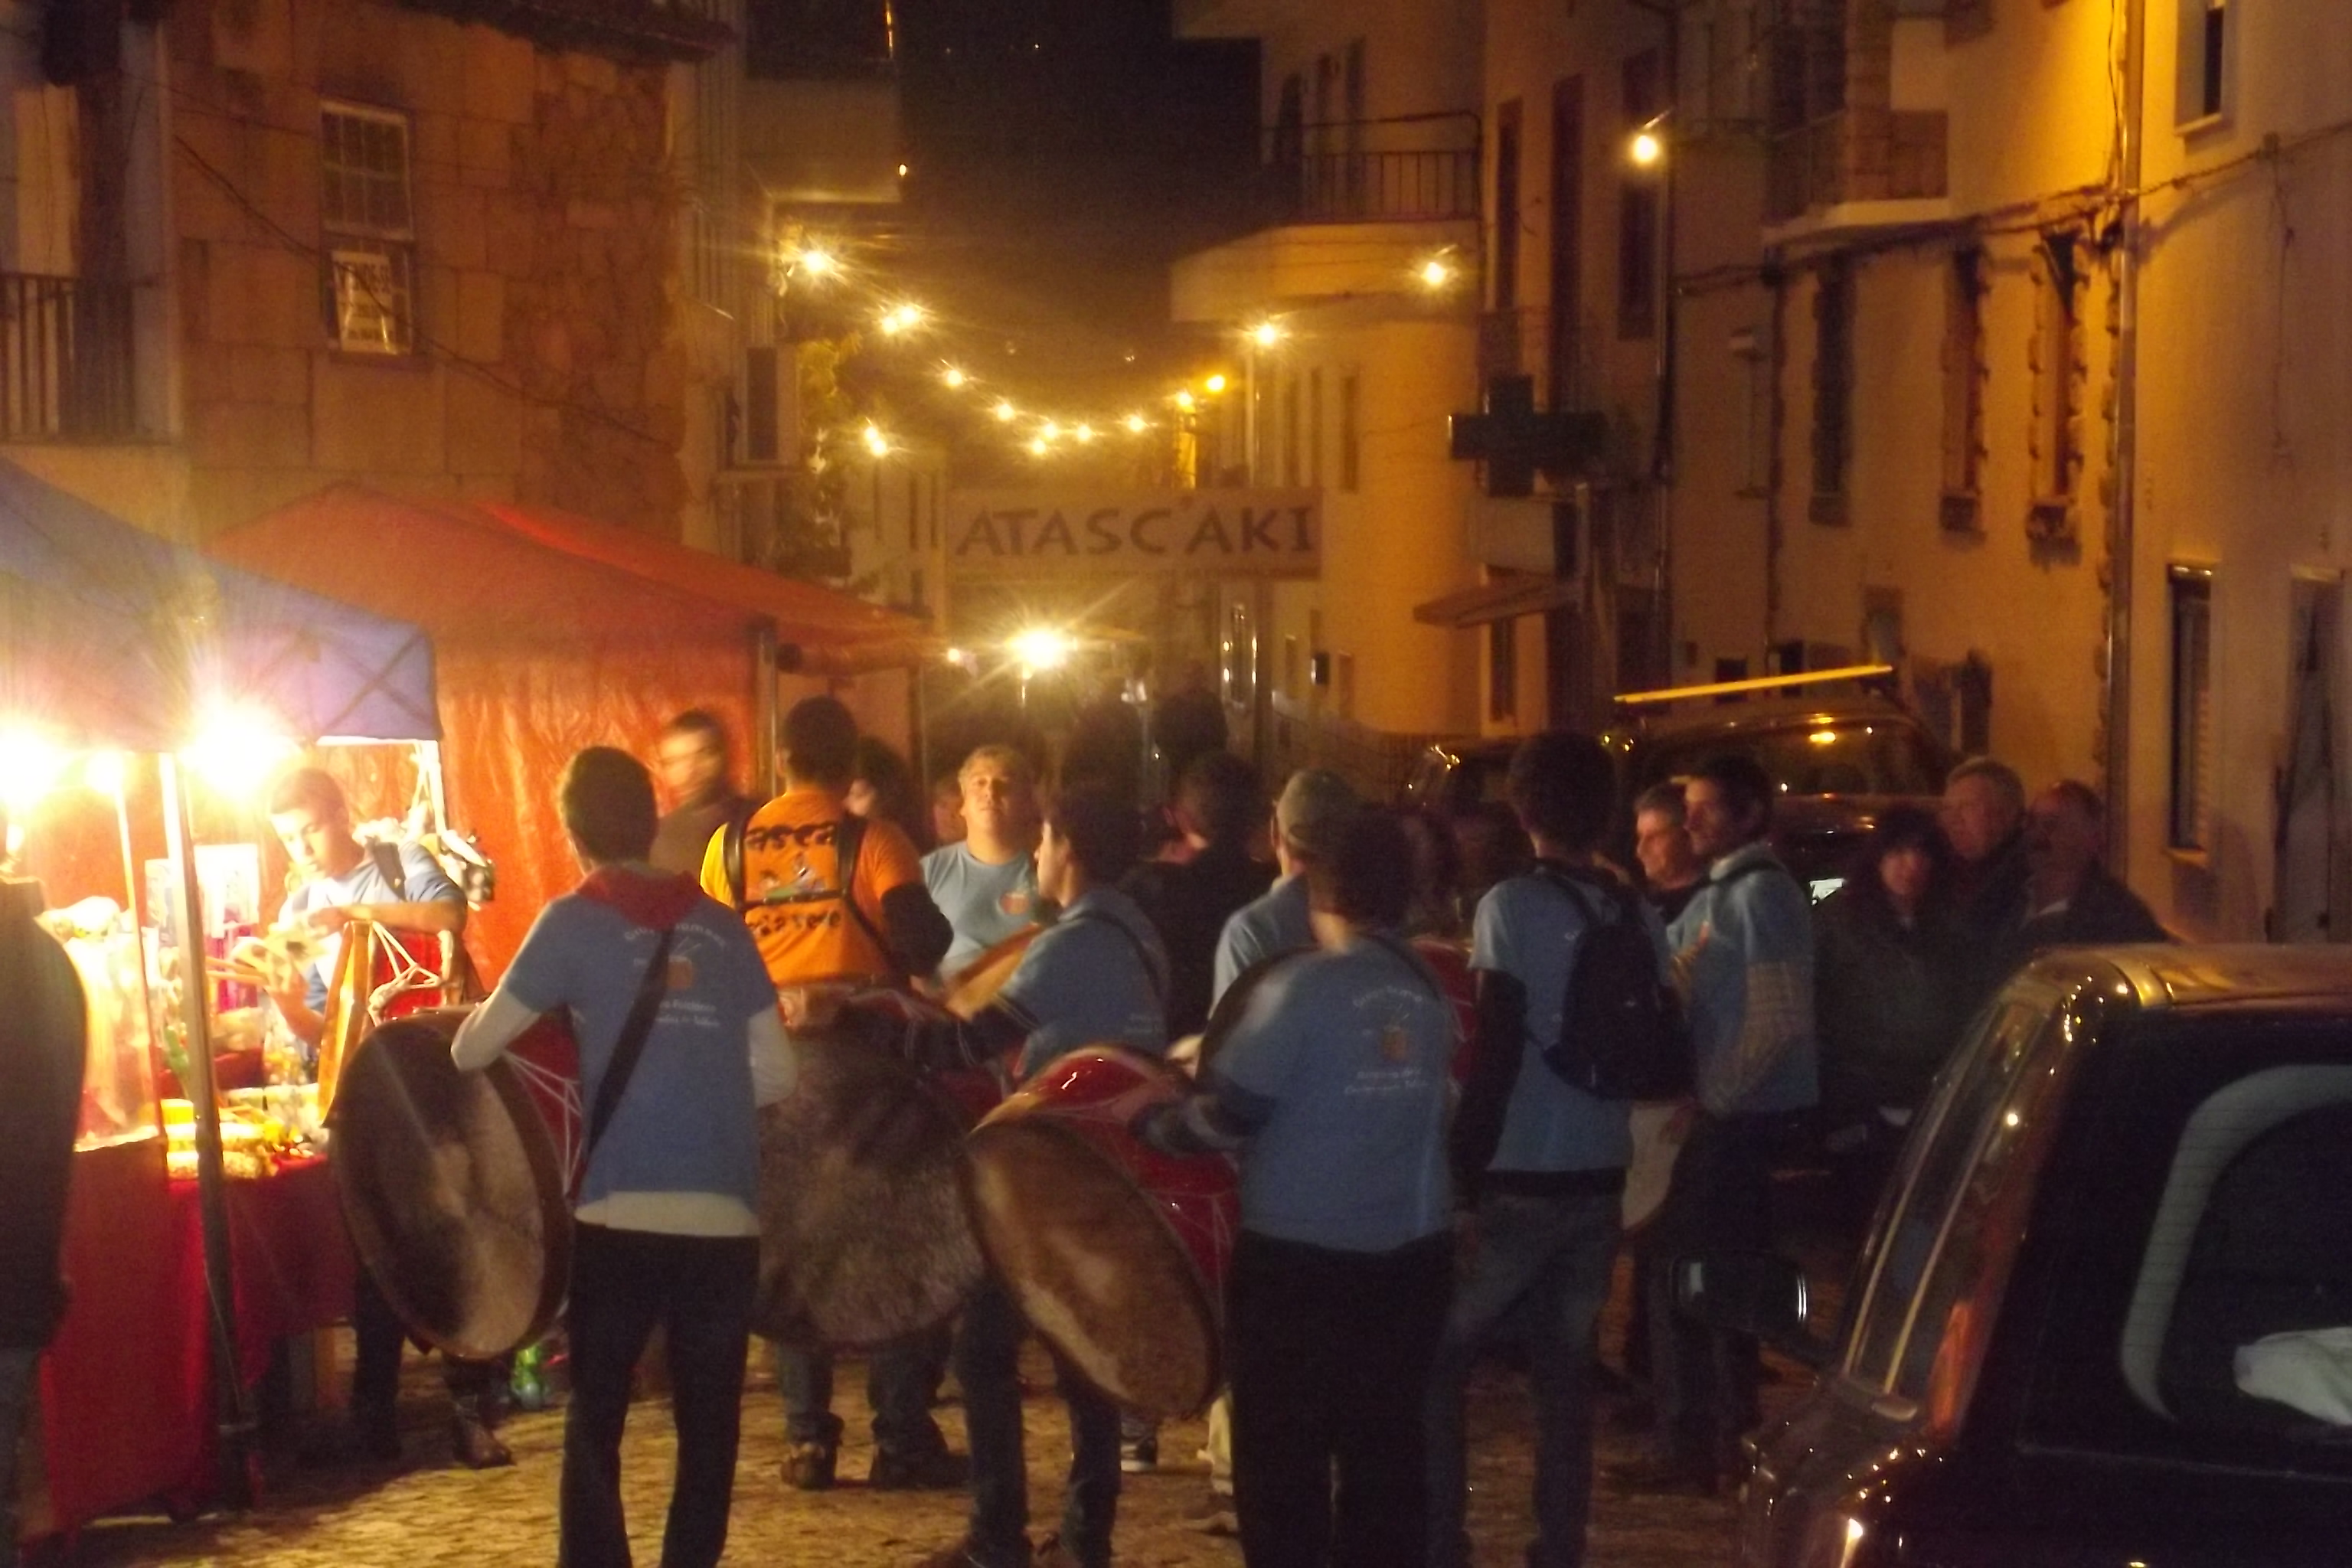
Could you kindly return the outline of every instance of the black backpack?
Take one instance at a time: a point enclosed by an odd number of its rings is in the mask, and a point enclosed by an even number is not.
[[[1661,973],[1658,955],[1635,893],[1611,879],[1546,867],[1543,873],[1574,902],[1586,920],[1568,980],[1559,1040],[1545,1052],[1546,1066],[1572,1086],[1601,1100],[1669,1100],[1689,1094],[1694,1083],[1692,1047],[1678,999]]]

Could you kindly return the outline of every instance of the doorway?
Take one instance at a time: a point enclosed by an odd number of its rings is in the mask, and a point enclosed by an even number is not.
[[[2278,775],[2275,805],[2273,900],[2267,925],[2272,941],[2287,943],[2343,942],[2352,938],[2352,920],[2342,908],[2347,880],[2341,862],[2345,838],[2340,829],[2340,775],[2336,734],[2339,720],[2338,643],[2342,612],[2342,578],[2297,576],[2291,584],[2287,751]]]

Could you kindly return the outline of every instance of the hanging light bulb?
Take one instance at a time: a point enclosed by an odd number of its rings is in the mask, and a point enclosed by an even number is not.
[[[1125,426],[1129,433],[1139,435],[1149,428],[1149,421],[1140,413],[1134,413],[1128,416],[1124,421]]]
[[[1076,427],[1073,433],[1076,440],[1081,444],[1090,443],[1095,437],[1096,433],[1091,425],[1082,423]]]
[[[1051,449],[1050,444],[1043,436],[1032,439],[1028,446],[1028,450],[1034,456],[1042,458],[1047,455]]]
[[[1221,373],[1213,374],[1206,378],[1203,384],[1205,390],[1212,395],[1218,395],[1224,391],[1228,384],[1227,377]]]
[[[1196,400],[1191,390],[1181,390],[1174,395],[1173,401],[1179,409],[1185,412],[1192,412],[1196,406]]]
[[[994,417],[1001,422],[1012,422],[1017,416],[1017,408],[1008,400],[1000,400],[995,405],[993,411]]]
[[[1050,418],[1044,421],[1040,428],[1040,436],[1048,442],[1058,439],[1062,432],[1061,427],[1057,422]]]
[[[866,447],[873,456],[879,458],[887,456],[891,449],[889,442],[877,426],[869,422],[864,428],[862,437]]]
[[[945,367],[941,374],[941,381],[950,388],[960,388],[966,384],[969,376],[959,367],[951,364]]]

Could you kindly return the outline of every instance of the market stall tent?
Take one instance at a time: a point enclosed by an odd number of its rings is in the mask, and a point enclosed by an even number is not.
[[[0,724],[62,747],[157,753],[172,855],[181,867],[167,920],[182,934],[199,929],[187,800],[175,756],[224,714],[289,740],[355,735],[388,741],[432,741],[439,735],[431,646],[421,630],[216,562],[144,531],[0,458]],[[43,1368],[45,1503],[50,1526],[68,1530],[102,1511],[162,1492],[194,1496],[213,1445],[205,1389],[220,1391],[224,1431],[237,1432],[242,1360],[234,1341],[238,1296],[206,1037],[205,987],[184,986],[190,1097],[197,1102],[200,1178],[193,1199],[199,1246],[185,1247],[187,1205],[169,1194],[162,1137],[137,1138],[79,1152],[67,1225],[65,1267],[76,1288]],[[274,1270],[281,1260],[262,1254],[255,1266]],[[135,907],[143,889],[128,885],[125,901]]]
[[[571,515],[497,504],[398,498],[349,484],[331,489],[220,535],[206,547],[220,559],[416,623],[431,632],[437,661],[446,782],[453,826],[475,836],[498,869],[498,896],[468,922],[467,945],[488,978],[502,971],[540,908],[577,881],[578,868],[554,813],[553,786],[567,758],[587,744],[618,745],[647,759],[662,723],[688,707],[716,712],[739,741],[738,786],[753,785],[776,704],[832,689],[870,730],[904,749],[908,733],[906,668],[931,649],[922,623],[831,591],[735,563],[700,551]]]

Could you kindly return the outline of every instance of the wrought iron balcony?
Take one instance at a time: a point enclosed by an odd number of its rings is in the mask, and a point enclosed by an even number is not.
[[[1475,119],[1462,114],[1318,125],[1278,125],[1267,133],[1265,161],[1259,172],[1259,218],[1268,226],[1475,220],[1480,212],[1480,159]]]
[[[131,438],[138,434],[134,389],[132,294],[129,285],[50,276],[0,274],[0,441],[93,441]]]
[[[720,0],[403,0],[411,8],[443,15],[460,21],[483,24],[555,49],[571,49],[626,61],[698,62],[733,40],[736,30],[723,17]]]

